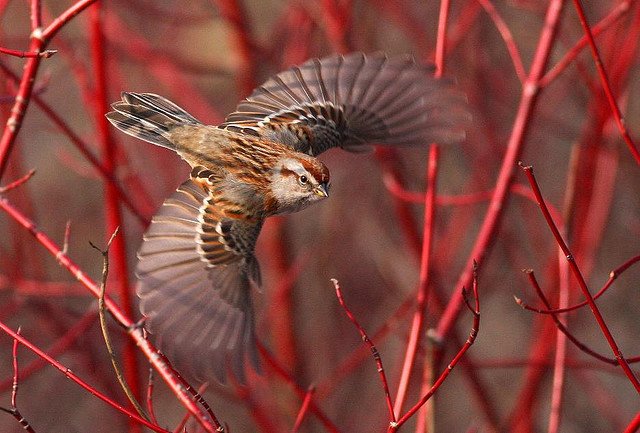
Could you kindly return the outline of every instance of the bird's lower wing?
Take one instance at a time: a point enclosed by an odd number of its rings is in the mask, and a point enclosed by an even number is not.
[[[216,206],[215,194],[201,182],[190,180],[182,184],[172,196],[165,201],[159,212],[153,219],[138,253],[137,275],[139,279],[138,293],[142,313],[146,316],[150,332],[155,335],[162,350],[177,368],[188,378],[203,382],[213,378],[224,383],[227,371],[230,367],[241,382],[245,379],[245,358],[249,358],[257,370],[259,368],[254,339],[254,323],[250,289],[252,281],[259,285],[259,266],[253,255],[253,247],[262,222],[256,222],[225,219]]]

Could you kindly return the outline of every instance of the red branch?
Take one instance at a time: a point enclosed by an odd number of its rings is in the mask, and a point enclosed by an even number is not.
[[[565,54],[563,58],[554,65],[540,80],[540,86],[545,87],[555,80],[576,58],[581,51],[587,46],[588,42],[587,36],[585,35]],[[605,31],[629,10],[629,1],[623,1],[611,10],[609,14],[600,21],[592,30],[594,37]]]
[[[25,417],[23,417],[17,406],[17,398],[19,383],[19,372],[17,356],[18,340],[14,338],[12,348],[13,370],[14,372],[12,380],[11,405],[9,409],[2,407],[0,409],[1,410],[13,416],[18,422],[24,430],[30,433],[35,433],[35,431],[31,425]],[[20,327],[15,334],[20,334]]]
[[[590,292],[572,253],[563,239],[556,226],[547,208],[536,180],[533,174],[533,170],[531,166],[525,166],[521,165],[530,183],[544,217],[558,245],[562,250],[569,264],[571,271],[578,283],[600,328],[621,368],[638,393],[640,393],[640,383],[633,372],[619,349],[617,344],[598,308]]]
[[[633,433],[637,432],[640,428],[640,412],[638,412],[631,422],[628,424],[623,433]]]
[[[480,230],[465,267],[456,284],[457,287],[468,287],[472,279],[472,272],[474,260],[482,264],[501,222],[510,187],[514,178],[514,170],[524,145],[524,139],[530,125],[530,121],[539,93],[539,82],[549,58],[560,18],[563,4],[563,0],[552,0],[548,7],[544,25],[534,57],[529,74],[523,86],[520,102],[507,147],[498,176],[494,192]],[[455,294],[450,300],[437,326],[437,336],[442,337],[448,334],[452,328],[459,314],[463,301],[461,294]]]
[[[92,50],[90,50],[95,74],[94,113],[98,136],[101,145],[105,170],[113,176],[116,165],[115,156],[116,149],[110,133],[110,125],[104,114],[108,109],[107,82],[105,43],[102,20],[102,3],[97,3],[89,9],[89,31]],[[105,192],[106,232],[107,236],[120,230],[120,236],[113,238],[113,243],[110,247],[113,265],[113,275],[117,280],[119,299],[123,313],[129,317],[133,317],[134,311],[132,299],[133,295],[129,281],[129,276],[123,223],[119,200],[119,194],[115,184],[106,180],[105,185]],[[123,362],[125,379],[137,401],[141,398],[140,374],[136,355],[137,351],[133,340],[128,340],[125,344],[123,354]],[[131,425],[134,432],[139,431],[136,426]]]
[[[1,53],[21,58],[29,58],[36,57],[49,58],[58,52],[55,50],[46,50],[39,52],[29,52],[10,49],[0,47],[0,53]]]
[[[640,262],[640,254],[628,260],[617,268],[610,272],[608,280],[604,285],[593,297],[594,301],[601,296],[608,290],[619,276],[630,267],[636,263]],[[515,297],[516,303],[525,309],[531,311],[542,314],[554,314],[563,313],[579,309],[589,304],[587,300],[586,300],[574,305],[563,308],[551,309],[543,309],[532,307],[523,302],[520,298]]]
[[[376,364],[382,385],[389,414],[389,420],[391,424],[395,424],[396,421],[393,404],[390,394],[388,384],[381,357],[377,349],[374,344],[369,338],[366,332],[346,305],[338,282],[336,279],[332,279],[336,291],[336,295],[341,306],[344,310],[349,319],[357,329],[363,341],[370,349],[373,357]]]
[[[46,352],[49,356],[54,357],[58,356],[67,351],[77,340],[81,336],[86,332],[88,328],[96,322],[97,316],[97,311],[89,311],[71,328],[63,335],[50,345]],[[48,364],[45,360],[38,358],[33,361],[22,368],[21,375],[23,379],[29,377]],[[0,381],[0,391],[11,385],[10,381]]]
[[[308,411],[311,400],[315,391],[315,387],[311,386],[308,390],[304,398],[299,411],[296,417],[296,419],[291,433],[297,433],[304,419],[306,414]]]
[[[306,397],[307,391],[296,383],[291,374],[286,371],[276,360],[272,354],[258,341],[258,349],[262,357],[278,376],[282,378],[293,387],[294,391],[302,401]],[[326,430],[332,433],[340,433],[340,431],[337,427],[319,407],[311,399],[309,409],[318,419]]]
[[[439,147],[433,143],[430,149],[426,177],[427,181],[425,199],[424,218],[423,241],[420,268],[419,283],[416,298],[416,309],[414,313],[408,341],[394,408],[394,413],[399,414],[402,410],[415,360],[417,350],[424,335],[424,322],[429,294],[429,290],[432,246],[434,233],[436,185],[438,167]]]
[[[588,355],[611,365],[618,365],[619,363],[617,359],[608,357],[597,352],[578,340],[559,319],[556,314],[552,313],[551,316],[555,323],[557,328],[568,337],[571,342],[580,350]],[[530,283],[540,298],[543,303],[547,308],[551,308],[550,303],[541,288],[533,271],[529,269],[523,271],[526,273]],[[640,361],[640,357],[635,357],[633,358],[628,358],[626,362],[631,362],[635,363]]]
[[[63,373],[67,377],[79,385],[90,393],[135,421],[144,425],[157,432],[164,433],[169,433],[168,431],[147,421],[143,418],[139,417],[136,413],[125,408],[98,391],[93,387],[81,379],[69,369],[54,359],[17,333],[12,330],[4,323],[0,321],[0,329],[43,359],[49,364]],[[12,403],[15,404],[15,397]]]
[[[160,355],[155,347],[146,338],[144,331],[132,321],[110,297],[105,296],[105,305],[116,321],[126,329],[128,334],[134,341],[150,362],[163,378],[169,387],[186,409],[190,411],[207,432],[214,433],[224,430],[222,424],[196,404],[193,396],[183,380],[177,376],[164,357]],[[52,239],[38,229],[35,224],[9,203],[6,198],[0,197],[0,207],[12,218],[34,236],[39,243],[56,258],[59,264],[65,268],[97,298],[100,294],[100,287],[91,279],[62,251]]]
[[[30,100],[42,56],[28,57],[11,113],[0,139],[0,180],[4,174],[12,149],[14,145]],[[28,52],[37,53],[43,52],[50,41],[61,28],[75,16],[97,0],[81,0],[74,4],[59,16],[45,29],[41,29],[40,6],[38,0],[32,3],[32,30]]]
[[[518,47],[509,28],[502,17],[496,9],[492,2],[488,0],[477,0],[489,16],[500,34],[503,40],[513,64],[517,76],[522,83],[526,80],[526,73]]]
[[[620,109],[613,94],[607,73],[605,69],[591,29],[588,23],[580,0],[573,0],[573,2],[588,41],[603,88],[619,130],[629,150],[634,158],[636,163],[640,165],[640,154],[629,134]]]

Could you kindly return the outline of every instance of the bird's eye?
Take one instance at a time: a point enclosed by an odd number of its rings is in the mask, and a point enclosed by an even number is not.
[[[308,181],[308,177],[305,175],[301,175],[299,178],[299,183],[302,185],[306,185]]]

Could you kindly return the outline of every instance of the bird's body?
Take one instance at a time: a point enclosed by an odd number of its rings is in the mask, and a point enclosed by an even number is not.
[[[158,95],[142,93],[124,93],[107,116],[115,126],[130,135],[174,151],[192,167],[191,175],[163,205],[149,227],[140,250],[137,271],[142,312],[148,319],[150,331],[156,334],[165,353],[189,377],[204,381],[214,377],[223,382],[229,366],[240,380],[244,380],[244,360],[247,356],[258,369],[254,338],[254,323],[250,286],[260,286],[260,270],[253,250],[265,218],[275,214],[296,212],[328,196],[329,170],[314,156],[334,146],[359,151],[368,143],[415,145],[434,141],[452,143],[461,141],[465,135],[460,126],[468,116],[463,95],[453,89],[451,82],[430,77],[428,68],[420,67],[409,57],[388,58],[381,54],[356,54],[315,59],[281,73],[264,83],[218,126],[204,125],[181,108]]]
[[[207,179],[218,187],[227,203],[242,207],[241,215],[249,215],[253,218],[263,218],[280,213],[294,212],[313,202],[294,203],[290,206],[285,205],[284,199],[276,200],[278,175],[282,173],[283,167],[273,162],[291,160],[297,160],[322,183],[329,183],[329,173],[324,164],[311,156],[295,151],[289,146],[270,139],[205,125],[180,126],[171,132],[170,139],[176,146],[176,152],[197,171],[201,167],[208,169]]]

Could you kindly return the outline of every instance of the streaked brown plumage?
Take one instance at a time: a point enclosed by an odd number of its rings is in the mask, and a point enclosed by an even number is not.
[[[315,156],[333,146],[360,152],[367,144],[418,145],[436,141],[443,144],[460,142],[464,137],[463,127],[469,116],[464,95],[454,89],[450,81],[433,79],[431,69],[417,65],[411,57],[355,54],[314,59],[276,75],[259,87],[230,114],[219,127],[204,125],[170,101],[153,94],[124,93],[107,116],[113,125],[127,134],[175,151],[192,167],[191,175],[163,205],[152,221],[139,252],[138,274],[141,311],[148,319],[149,330],[155,335],[166,354],[186,376],[203,382],[212,378],[224,381],[228,367],[243,382],[245,377],[244,360],[248,357],[255,368],[259,369],[254,340],[254,322],[250,286],[260,286],[260,270],[254,254],[255,243],[265,218],[278,213],[295,212],[326,197],[329,185],[329,171]]]

